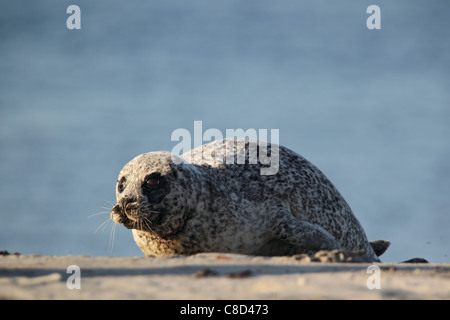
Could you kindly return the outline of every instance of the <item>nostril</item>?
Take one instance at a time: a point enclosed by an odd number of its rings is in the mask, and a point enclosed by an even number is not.
[[[130,204],[134,202],[136,202],[136,201],[133,197],[129,196],[125,196],[120,200],[120,204],[124,210],[126,208],[128,204]]]
[[[132,203],[134,201],[130,198],[126,198],[128,199],[124,199],[122,202],[122,206],[124,209],[128,206],[127,205]]]
[[[121,199],[120,204],[124,213],[127,214],[131,214],[131,211],[136,210],[138,206],[138,204],[136,198],[131,196],[126,196]]]

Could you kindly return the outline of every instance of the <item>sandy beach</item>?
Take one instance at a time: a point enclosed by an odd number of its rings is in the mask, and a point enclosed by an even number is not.
[[[185,257],[181,256],[167,258],[153,257],[114,257],[10,255],[0,256],[0,299],[255,299],[450,299],[450,264],[377,263],[338,263],[306,262],[290,257],[260,257],[232,254],[209,253]]]

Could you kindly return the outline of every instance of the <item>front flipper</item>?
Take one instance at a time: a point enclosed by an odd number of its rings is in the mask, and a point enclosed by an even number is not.
[[[331,234],[319,225],[304,221],[301,221],[293,217],[289,217],[286,221],[279,224],[275,230],[275,237],[280,240],[289,244],[307,251],[331,250],[336,249],[340,249],[340,246]]]

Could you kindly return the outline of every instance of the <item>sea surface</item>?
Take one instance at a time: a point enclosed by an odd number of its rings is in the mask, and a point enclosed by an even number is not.
[[[194,121],[202,121],[203,129],[216,128],[225,134],[226,129],[278,129],[280,143],[307,158],[325,173],[345,197],[371,240],[386,239],[392,242],[382,261],[396,262],[420,256],[432,262],[450,262],[450,54],[449,1],[400,0],[396,1],[266,0],[118,1],[2,0],[0,8],[0,249],[27,254],[56,255],[133,256],[142,254],[134,242],[130,231],[109,221],[109,209],[115,204],[115,187],[119,170],[132,158],[144,152],[173,149],[177,142],[171,141],[171,132],[182,127],[194,133]],[[366,25],[368,5],[377,4],[381,10],[381,30],[369,30]],[[73,3],[81,8],[81,29],[68,30],[66,20],[71,16],[65,11]]]

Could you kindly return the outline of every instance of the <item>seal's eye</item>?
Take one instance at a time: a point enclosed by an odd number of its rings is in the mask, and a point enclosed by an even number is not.
[[[122,193],[123,192],[125,188],[125,183],[126,181],[125,177],[123,177],[119,180],[121,181],[118,181],[118,185],[117,188],[119,193]]]
[[[145,186],[149,188],[154,188],[158,187],[159,183],[160,185],[160,180],[158,178],[154,177],[151,177],[147,178],[145,182]]]

